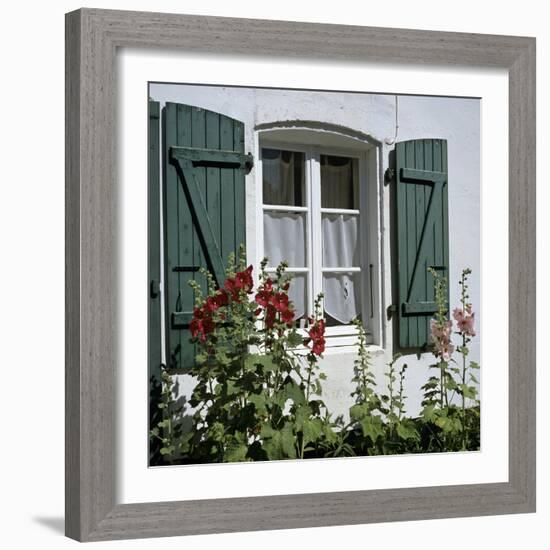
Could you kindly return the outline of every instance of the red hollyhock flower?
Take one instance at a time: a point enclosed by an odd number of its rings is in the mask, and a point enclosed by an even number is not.
[[[206,311],[210,312],[211,313],[215,311],[220,307],[219,304],[214,296],[208,296],[206,299],[204,307]]]
[[[239,302],[240,301],[239,294],[239,287],[238,287],[235,279],[233,278],[227,278],[224,284],[224,287],[231,296],[231,298],[235,301]]]
[[[287,310],[289,305],[289,300],[288,295],[283,292],[278,292],[272,296],[270,302],[277,310],[281,312]]]
[[[205,335],[210,333],[214,331],[215,325],[212,319],[213,318],[204,318],[202,322],[203,331]]]
[[[316,321],[314,325],[309,329],[308,333],[312,340],[323,338],[325,330],[325,323],[324,319],[319,319],[321,320]]]
[[[272,305],[268,305],[266,309],[265,318],[265,323],[268,328],[273,328],[276,319],[276,315],[277,311],[276,310]]]
[[[211,318],[205,318],[203,319],[192,319],[190,326],[190,330],[193,338],[199,338],[202,342],[206,342],[206,337],[209,333],[213,332],[215,326]]]
[[[199,322],[201,321],[197,320],[199,319],[193,318],[190,323],[190,331],[193,338],[197,337],[200,330]]]
[[[193,311],[193,315],[195,319],[202,319],[205,315],[205,313],[203,309],[202,308],[194,307]]]
[[[325,350],[325,340],[324,338],[320,338],[315,341],[314,342],[312,348],[312,352],[317,355],[321,355]]]
[[[256,294],[255,299],[256,303],[265,308],[268,304],[270,301],[272,295],[271,292],[265,290],[261,290]]]
[[[281,312],[281,318],[283,322],[290,326],[292,325],[294,320],[295,314],[294,310],[290,309],[286,309]]]
[[[238,272],[235,277],[235,284],[238,289],[241,289],[247,292],[250,292],[253,286],[253,282],[252,273],[253,267],[251,264],[246,270]]]
[[[273,290],[273,283],[272,279],[268,277],[265,281],[263,288],[265,291],[270,292]]]
[[[326,342],[324,337],[325,327],[325,323],[324,319],[314,320],[313,318],[309,318],[309,322],[314,324],[308,331],[309,338],[304,338],[304,345],[309,346],[310,343],[312,343],[312,352],[316,355],[321,355],[325,350],[325,346]]]
[[[214,300],[218,307],[220,307],[228,305],[229,300],[226,292],[222,290],[218,290],[214,296],[213,300]]]

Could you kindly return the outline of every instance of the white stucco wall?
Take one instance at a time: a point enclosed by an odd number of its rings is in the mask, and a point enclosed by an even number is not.
[[[462,269],[469,266],[473,271],[470,281],[470,298],[474,305],[478,335],[472,344],[470,358],[480,361],[479,328],[481,319],[480,304],[480,105],[479,99],[399,96],[398,141],[421,138],[442,138],[448,141],[449,205],[450,306],[458,305],[459,293],[458,281]],[[389,153],[395,146],[385,144],[395,136],[395,95],[319,92],[179,85],[151,84],[149,96],[162,104],[168,101],[188,104],[218,112],[245,122],[245,151],[255,152],[257,144],[255,128],[259,125],[278,121],[303,120],[337,124],[368,135],[381,144],[381,175],[388,166]],[[386,307],[392,303],[391,273],[389,239],[389,187],[379,184],[381,221],[380,226],[383,247],[380,284],[382,321],[385,325],[378,346],[372,346],[375,373],[381,391],[386,392],[385,366],[393,354],[392,329],[385,317]],[[352,350],[328,350],[320,365],[328,377],[324,384],[324,401],[333,413],[346,415],[351,402],[349,396],[355,355]],[[433,360],[432,354],[424,354],[420,359],[415,355],[403,356],[398,363],[408,363],[405,388],[407,413],[413,415],[419,412],[422,395],[421,387],[429,376],[428,367]],[[255,226],[256,222],[255,178],[253,169],[247,182],[247,252],[252,260],[256,258]],[[188,376],[178,376],[181,395],[189,395],[194,381]]]

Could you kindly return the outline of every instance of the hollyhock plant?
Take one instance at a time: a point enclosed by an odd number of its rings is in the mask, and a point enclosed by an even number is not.
[[[449,319],[445,279],[433,269],[437,310],[429,326],[430,349],[436,359],[430,367],[436,371],[421,388],[424,392],[420,416],[408,417],[404,408],[404,373],[407,363],[396,369],[397,354],[389,363],[387,394],[378,394],[365,331],[358,319],[354,320],[358,333],[357,358],[354,363],[355,402],[349,411],[349,420],[333,416],[323,400],[321,361],[327,347],[326,322],[323,316],[322,293],[315,301],[313,314],[304,319],[302,328],[297,328],[295,307],[289,297],[290,279],[283,261],[276,270],[267,270],[267,259],[263,260],[255,283],[253,266],[245,264],[244,249],[238,265],[230,258],[225,281],[218,283],[205,269],[190,283],[195,292],[195,305],[189,329],[194,345],[194,361],[188,372],[195,382],[186,402],[191,411],[192,427],[178,430],[176,394],[172,376],[163,373],[160,408],[163,418],[150,433],[161,442],[160,456],[167,462],[189,463],[254,461],[343,456],[479,450],[480,404],[476,379],[472,371],[480,366],[467,359],[469,342],[476,334],[473,308],[468,296],[467,277],[470,271],[464,270],[461,280],[462,290],[460,303]],[[205,276],[207,292],[199,284]]]
[[[218,461],[246,459],[248,451],[260,459],[279,457],[303,458],[313,443],[312,434],[321,434],[322,414],[326,409],[320,397],[322,374],[317,372],[319,358],[325,350],[325,322],[320,317],[320,297],[316,303],[315,316],[311,318],[307,338],[307,354],[304,354],[304,339],[296,327],[296,312],[289,296],[290,276],[285,273],[286,265],[283,261],[274,273],[266,273],[267,259],[262,262],[258,282],[255,287],[252,266],[244,267],[242,259],[238,268],[229,267],[222,288],[216,288],[213,278],[204,271],[208,281],[208,294],[204,298],[198,283],[191,283],[196,293],[196,305],[189,329],[196,345],[195,363],[190,372],[198,381],[189,404],[195,408],[193,440],[189,442],[189,452],[203,454]],[[282,451],[277,432],[284,428],[292,437]]]
[[[458,392],[461,397],[461,419],[464,426],[461,439],[462,449],[467,449],[467,431],[466,426],[468,419],[466,412],[466,403],[468,399],[479,405],[477,397],[477,384],[479,383],[472,371],[479,368],[478,364],[471,361],[468,363],[467,358],[469,354],[469,349],[468,345],[471,340],[476,334],[474,323],[475,314],[472,305],[469,301],[468,286],[468,277],[471,273],[471,269],[463,269],[459,283],[461,287],[461,296],[460,301],[462,307],[454,309],[453,316],[457,325],[457,332],[462,341],[460,346],[457,349],[462,358],[460,374],[460,382],[458,386]]]

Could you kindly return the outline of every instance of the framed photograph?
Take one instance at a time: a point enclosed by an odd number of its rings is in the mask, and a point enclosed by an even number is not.
[[[535,40],[529,38],[85,9],[67,14],[66,341],[66,532],[69,537],[85,541],[527,512],[535,511]]]

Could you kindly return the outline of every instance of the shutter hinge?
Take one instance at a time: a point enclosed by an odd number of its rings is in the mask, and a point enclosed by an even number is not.
[[[395,304],[393,304],[387,307],[387,319],[390,320],[391,320],[392,316],[398,312],[398,306]]]
[[[254,159],[253,155],[249,152],[247,156],[245,158],[244,166],[245,174],[249,174],[254,166]]]
[[[387,185],[394,181],[395,175],[395,171],[393,168],[389,167],[390,168],[387,168],[384,174],[384,184]]]
[[[158,297],[160,293],[160,288],[159,281],[153,279],[150,283],[150,297],[154,299]]]

